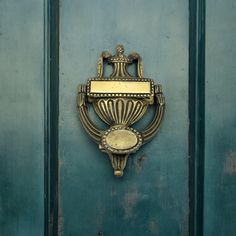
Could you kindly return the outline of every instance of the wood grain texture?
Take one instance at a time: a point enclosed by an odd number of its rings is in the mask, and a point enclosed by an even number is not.
[[[204,235],[209,236],[230,236],[235,235],[236,229],[236,203],[235,199],[236,193],[236,170],[235,166],[236,160],[236,111],[235,107],[236,93],[236,84],[235,80],[236,66],[236,2],[232,0],[225,1],[215,0],[208,0],[206,7],[206,77],[206,122],[205,181],[205,188],[204,229]]]
[[[44,122],[44,0],[36,0],[32,1],[28,0],[2,0],[0,3],[0,64],[1,78],[0,95],[0,111],[1,115],[0,122],[0,230],[0,236],[42,236],[44,232]]]
[[[184,0],[174,2],[169,0],[147,1],[142,0],[116,1],[84,1],[78,0],[66,1],[62,0],[60,16],[60,56],[59,131],[60,202],[59,213],[59,235],[103,235],[122,236],[161,235],[165,236],[188,235],[188,216],[189,212],[188,185],[188,24],[188,1]],[[76,88],[79,83],[86,83],[87,78],[96,74],[96,65],[98,57],[103,50],[115,51],[115,45],[123,43],[128,53],[135,50],[142,56],[144,64],[144,75],[163,85],[167,105],[165,117],[159,133],[156,138],[129,159],[125,175],[120,179],[115,178],[107,156],[99,151],[97,146],[87,137],[79,122],[76,106]],[[151,119],[152,111],[150,110],[146,116],[146,122],[141,122],[135,127],[139,129]],[[90,108],[92,119],[98,121],[95,116]]]

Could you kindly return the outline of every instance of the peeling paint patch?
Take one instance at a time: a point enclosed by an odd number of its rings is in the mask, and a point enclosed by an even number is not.
[[[64,220],[62,208],[61,195],[61,180],[60,175],[62,163],[60,159],[59,160],[58,166],[59,164],[58,170],[59,168],[58,173],[59,171],[58,177],[59,175],[58,180],[58,194],[59,192],[58,197],[58,236],[64,235],[63,234],[63,232]]]
[[[124,210],[125,214],[124,218],[128,219],[132,217],[133,215],[133,210],[135,206],[136,206],[139,199],[139,194],[137,190],[138,189],[134,189],[134,191],[126,193],[124,197],[122,205]]]
[[[101,230],[98,232],[102,232],[101,229],[103,226],[103,219],[105,214],[104,207],[101,201],[100,201],[98,202],[97,203],[96,208],[97,208],[96,223],[97,227]]]
[[[63,229],[64,221],[64,217],[62,215],[62,210],[60,206],[59,210],[58,223],[58,234],[59,236],[63,235]]]
[[[117,195],[117,194],[116,190],[111,190],[110,195],[112,197],[118,196]]]
[[[228,175],[232,175],[236,173],[236,153],[232,151],[229,151],[226,155],[226,159],[224,167],[224,173]]]
[[[104,236],[103,232],[101,231],[99,231],[97,235],[98,236]]]
[[[135,164],[135,168],[137,173],[138,173],[142,170],[143,164],[143,162],[146,158],[147,160],[147,157],[143,155],[138,158],[137,159],[137,160]]]
[[[149,201],[149,197],[148,194],[143,193],[138,191],[137,187],[135,186],[133,186],[131,190],[129,192],[125,193],[124,197],[122,201],[121,205],[124,211],[124,219],[128,219],[135,218],[137,212],[135,212],[135,209],[137,209],[137,205],[141,203],[141,202],[145,202]]]
[[[148,228],[151,234],[156,235],[158,235],[158,220],[156,219],[151,219],[149,222]]]

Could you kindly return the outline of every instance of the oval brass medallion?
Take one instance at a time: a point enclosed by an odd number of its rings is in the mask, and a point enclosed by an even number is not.
[[[114,130],[114,131],[109,133],[106,138],[106,142],[111,148],[124,150],[133,148],[138,142],[138,139],[136,135],[132,131],[128,130]]]
[[[134,152],[141,146],[142,142],[142,137],[140,133],[134,129],[132,128],[121,126],[117,126],[119,127],[112,127],[106,131],[102,137],[102,147],[109,152],[115,153],[118,154],[125,154]]]

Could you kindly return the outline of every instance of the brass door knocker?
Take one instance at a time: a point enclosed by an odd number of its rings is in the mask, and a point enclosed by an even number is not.
[[[154,85],[154,80],[143,78],[143,67],[141,58],[138,53],[133,53],[128,56],[124,55],[124,48],[121,44],[116,47],[116,55],[112,56],[109,52],[105,51],[100,55],[97,68],[98,72],[98,76],[88,80],[87,85],[80,85],[77,100],[80,119],[86,131],[89,135],[99,146],[100,150],[107,153],[114,169],[114,175],[118,176],[122,176],[129,154],[136,152],[140,147],[151,139],[156,133],[159,127],[164,114],[165,100],[162,91],[161,85]],[[146,129],[140,132],[130,126],[139,120],[146,112],[148,105],[154,105],[156,110],[152,121]],[[101,119],[111,127],[106,130],[100,130],[90,120],[87,109],[86,102],[92,103],[94,110]],[[104,77],[103,73],[105,59],[113,68],[113,73],[108,77]],[[127,66],[135,62],[137,66],[137,76],[131,76],[127,70]]]

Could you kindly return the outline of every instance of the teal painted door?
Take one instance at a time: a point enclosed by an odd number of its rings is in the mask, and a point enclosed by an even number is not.
[[[236,135],[235,84],[236,60],[236,6],[235,1],[205,0],[148,0],[91,1],[75,0],[33,0],[1,0],[0,5],[0,66],[1,70],[0,101],[1,105],[0,134],[0,236],[75,236],[79,235],[112,236],[203,236],[234,236],[236,231]],[[85,133],[79,120],[76,104],[77,86],[96,74],[96,62],[103,49],[114,53],[116,44],[124,44],[127,54],[135,50],[142,56],[145,76],[154,79],[155,83],[162,84],[166,100],[166,112],[160,129],[156,137],[129,158],[123,178],[115,177],[109,160],[105,153],[100,152],[97,145],[91,141]],[[136,125],[137,130],[143,128],[152,118],[153,110],[149,109],[143,120]],[[102,127],[102,123],[90,109],[90,116]]]
[[[100,230],[102,235],[170,235],[186,235],[188,231],[188,216],[189,212],[188,201],[188,1],[184,1],[174,4],[170,1],[130,1],[127,6],[127,1],[93,1],[92,5],[90,1],[61,1],[60,14],[60,56],[59,99],[59,158],[60,198],[59,205],[61,213],[60,218],[62,224],[61,231],[66,235],[76,235],[79,231],[81,235],[99,235]],[[124,44],[127,53],[137,50],[143,58],[145,76],[152,78],[163,86],[167,104],[165,117],[158,135],[153,141],[142,147],[140,151],[130,157],[122,179],[115,177],[109,160],[106,154],[99,151],[98,147],[85,133],[79,121],[76,106],[76,95],[78,83],[86,83],[87,78],[96,75],[96,65],[98,57],[103,50],[114,51],[117,44]],[[150,120],[152,114],[149,110],[146,119]],[[137,128],[141,129],[142,124],[138,124]]]
[[[20,1],[16,0],[4,0],[0,2],[0,77],[1,81],[0,86],[0,145],[0,236],[9,236],[43,235],[44,231],[44,69],[44,6],[43,1],[36,1],[24,0]]]

